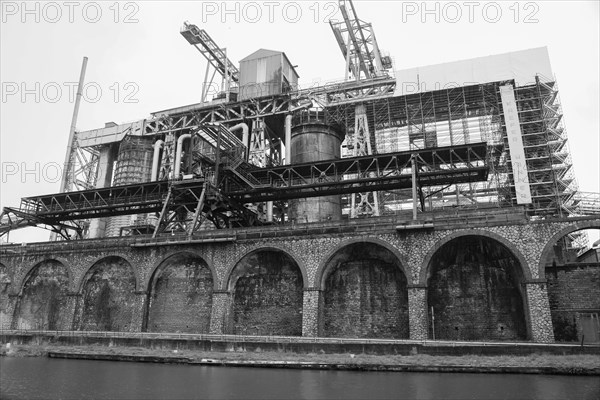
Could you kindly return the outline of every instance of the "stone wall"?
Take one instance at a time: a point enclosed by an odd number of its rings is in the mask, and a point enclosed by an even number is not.
[[[156,271],[152,280],[149,296],[147,300],[148,314],[145,330],[149,332],[202,333],[209,333],[212,305],[213,279],[211,271],[202,259],[186,253],[182,253],[171,257],[162,264]]]
[[[18,317],[13,320],[13,329],[59,330],[70,325],[70,316],[68,312],[68,292],[69,276],[67,268],[57,260],[47,260],[35,266],[24,285],[21,297],[17,298],[15,315]]]
[[[135,315],[140,314],[141,306],[139,299],[135,292],[135,277],[131,265],[125,260],[119,257],[111,256],[104,259],[94,265],[85,277],[81,294],[78,298],[75,311],[75,317],[73,326],[75,330],[98,331],[139,331],[140,327],[135,322]]]
[[[15,296],[9,296],[12,283],[12,278],[10,272],[6,266],[0,263],[0,329],[9,329],[11,328],[13,313]]]
[[[259,251],[246,256],[237,264],[230,277],[229,284],[233,294],[232,329],[229,333],[240,334],[302,336],[302,318],[303,290],[302,275],[296,264],[285,254],[275,251]]]
[[[600,263],[593,263],[580,266],[574,264],[559,266],[547,266],[546,271],[546,276],[548,287],[548,294],[554,332],[555,337],[557,341],[571,342],[581,340],[581,328],[578,323],[578,313],[583,312],[593,312],[600,313]]]
[[[544,270],[540,265],[540,257],[552,251],[552,240],[559,235],[600,223],[600,219],[591,221],[521,222],[514,224],[465,224],[461,226],[438,226],[434,229],[396,230],[396,222],[382,217],[381,222],[370,220],[293,227],[232,230],[228,232],[234,239],[228,242],[187,243],[135,248],[133,239],[114,239],[48,243],[0,247],[0,324],[6,328],[25,315],[15,306],[27,300],[26,285],[38,265],[54,259],[64,266],[70,280],[60,283],[60,293],[66,293],[64,329],[151,330],[154,323],[157,330],[210,332],[216,334],[235,332],[315,336],[324,329],[323,306],[343,299],[370,299],[362,305],[361,327],[336,328],[336,334],[348,336],[390,334],[422,340],[427,338],[431,317],[428,312],[430,277],[436,273],[432,261],[446,244],[464,236],[479,236],[503,246],[514,259],[514,271],[493,275],[491,266],[483,270],[480,280],[466,280],[467,285],[479,285],[496,282],[484,292],[493,299],[498,296],[497,283],[514,281],[513,272],[517,275],[528,340],[553,342],[553,332]],[[351,252],[358,245],[365,249],[377,249],[378,257],[369,257],[376,263],[351,264],[362,259],[353,256],[344,258],[344,254],[364,255],[365,251]],[[166,266],[183,254],[194,263],[176,262],[171,270]],[[502,310],[519,309],[519,305],[502,300]],[[395,307],[402,311],[400,318],[387,313]],[[277,254],[276,258],[262,259],[256,254]],[[397,304],[380,310],[375,304]],[[519,296],[506,294],[501,296],[512,301]],[[344,295],[342,280],[350,283]],[[154,307],[162,303],[162,314]],[[449,297],[460,295],[447,292]]]
[[[383,338],[409,338],[408,317],[408,303],[407,280],[393,255],[384,248],[370,243],[357,243],[342,249],[329,261],[322,294],[322,323],[321,336],[330,337]]]
[[[435,319],[435,326],[430,325],[430,337],[448,340],[524,340],[527,336],[523,298],[519,289],[523,281],[522,274],[519,274],[518,262],[507,249],[491,240],[480,236],[463,236],[445,244],[432,259],[431,274],[428,284],[428,302],[431,320]]]

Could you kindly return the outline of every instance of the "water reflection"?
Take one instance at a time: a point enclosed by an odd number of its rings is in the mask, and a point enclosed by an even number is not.
[[[544,376],[534,375],[435,373],[408,373],[325,371],[213,367],[98,361],[62,360],[43,358],[2,358],[0,360],[0,398],[12,399],[196,399],[200,398],[221,399],[515,399],[600,399],[600,381],[595,377]]]

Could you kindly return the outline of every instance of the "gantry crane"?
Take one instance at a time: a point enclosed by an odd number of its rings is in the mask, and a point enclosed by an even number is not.
[[[377,43],[372,25],[359,19],[353,4],[351,0],[339,0],[339,8],[344,20],[339,22],[329,21],[332,30],[340,48],[346,60],[346,80],[348,80],[348,73],[351,72],[355,80],[374,78],[387,74],[387,70],[393,68],[390,56],[382,56]]]
[[[231,84],[239,82],[239,70],[232,61],[228,58],[226,49],[219,47],[216,43],[208,34],[205,30],[199,28],[195,25],[184,22],[184,25],[180,32],[182,36],[200,52],[208,61],[203,84],[202,95],[202,102],[205,102],[208,91],[213,81],[215,73],[218,71],[222,77],[222,82],[221,89],[228,97]],[[214,69],[210,81],[207,81],[211,65]]]
[[[332,30],[340,48],[346,60],[345,81],[349,81],[349,72],[356,81],[372,80],[388,75],[388,70],[393,67],[389,56],[382,57],[377,43],[372,25],[359,19],[353,4],[351,0],[339,0],[339,8],[344,21],[339,22],[329,21]],[[374,154],[375,150],[371,144],[376,142],[369,128],[366,107],[362,104],[356,104],[355,109],[355,122],[354,131],[345,137],[347,148],[351,150],[351,155],[356,157]],[[379,201],[377,192],[364,192],[351,195],[351,204],[350,215],[354,218],[364,216],[379,216]]]

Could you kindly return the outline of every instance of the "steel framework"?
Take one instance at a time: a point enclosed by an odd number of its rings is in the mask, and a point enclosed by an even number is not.
[[[158,221],[155,226],[154,236],[167,230],[187,232],[191,235],[201,225],[203,217],[211,220],[217,228],[260,225],[259,216],[242,205],[246,203],[360,192],[366,189],[379,190],[409,187],[413,185],[411,163],[415,159],[418,168],[416,184],[422,187],[458,182],[473,182],[487,179],[487,147],[485,143],[351,158],[267,168],[259,168],[246,163],[234,163],[229,159],[233,153],[224,151],[212,179],[169,180],[23,198],[19,210],[4,210],[7,215],[12,214],[22,221],[11,220],[9,224],[3,224],[1,234],[17,227],[44,224],[67,229],[62,222],[110,216],[149,213],[158,213]],[[225,174],[223,180],[219,180],[221,165]]]

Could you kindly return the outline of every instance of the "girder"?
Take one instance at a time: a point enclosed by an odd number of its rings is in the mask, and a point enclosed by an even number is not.
[[[460,146],[436,148],[376,155],[369,155],[317,162],[295,164],[269,168],[246,168],[243,179],[234,169],[227,169],[228,177],[223,188],[225,194],[242,202],[252,202],[322,196],[340,194],[358,193],[368,191],[401,189],[412,187],[411,158],[415,157],[418,169],[417,178],[418,186],[433,186],[454,183],[463,183],[487,180],[488,166],[486,162],[487,146],[484,142]]]
[[[188,42],[197,48],[200,52],[208,61],[222,76],[229,75],[234,82],[239,82],[239,70],[231,60],[227,57],[225,53],[208,34],[205,30],[199,29],[196,25],[185,23],[180,33]],[[202,47],[198,47],[199,43]]]
[[[218,189],[207,179],[168,180],[22,198],[20,210],[15,210],[13,214],[20,214],[22,221],[18,223],[3,221],[1,231],[27,226],[44,224],[49,225],[90,218],[147,213],[160,213],[157,233],[175,224],[191,234],[197,227],[200,211],[219,228],[238,226],[250,226],[259,224],[257,215],[244,207],[243,203],[310,197],[380,190],[389,190],[410,187],[412,183],[411,172],[411,160],[415,158],[418,168],[418,185],[431,186],[450,183],[479,181],[487,179],[488,167],[486,163],[487,147],[485,143],[355,157],[266,168],[260,168],[244,163],[232,167],[221,159],[221,166],[227,174]]]

